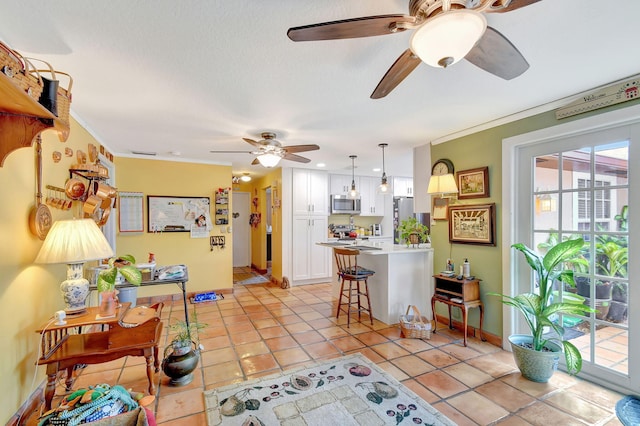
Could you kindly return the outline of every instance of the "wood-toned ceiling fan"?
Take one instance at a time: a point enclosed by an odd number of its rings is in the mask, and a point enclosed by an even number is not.
[[[275,139],[276,134],[272,132],[265,132],[261,133],[262,140],[257,141],[247,138],[242,139],[256,148],[254,151],[209,151],[212,153],[249,153],[257,156],[251,164],[254,165],[261,164],[266,167],[274,167],[282,159],[303,163],[308,163],[312,160],[296,154],[297,153],[318,150],[320,146],[313,144],[283,146],[280,142]]]
[[[310,41],[343,39],[365,37],[396,33],[410,29],[415,30],[411,40],[411,47],[404,51],[386,73],[373,92],[370,97],[376,99],[386,96],[400,83],[423,61],[430,65],[445,68],[464,58],[485,71],[507,80],[517,77],[529,68],[529,64],[515,46],[504,36],[493,28],[487,25],[483,13],[501,13],[515,10],[535,3],[541,0],[409,0],[409,15],[383,15],[355,18],[321,23],[290,28],[286,33],[292,41]]]

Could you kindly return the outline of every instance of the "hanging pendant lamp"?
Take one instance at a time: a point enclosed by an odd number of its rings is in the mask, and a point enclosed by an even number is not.
[[[355,155],[350,155],[349,158],[351,159],[352,163],[352,179],[351,188],[348,193],[348,198],[351,199],[358,199],[359,197],[359,193],[356,188],[355,181],[355,159],[358,157]]]
[[[381,143],[377,145],[382,148],[382,156],[383,164],[381,182],[378,188],[380,193],[386,194],[390,193],[390,186],[388,183],[386,174],[385,169],[385,159],[384,152],[385,148],[389,145],[386,143]]]

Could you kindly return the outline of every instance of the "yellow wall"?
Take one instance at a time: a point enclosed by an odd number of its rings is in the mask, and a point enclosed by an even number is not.
[[[191,239],[189,232],[151,233],[118,233],[116,241],[116,254],[132,254],[138,262],[147,262],[148,252],[154,252],[158,266],[177,264],[188,265],[189,277],[187,292],[201,292],[231,288],[233,284],[232,271],[232,239],[230,234],[220,232],[220,227],[214,225],[210,235],[226,235],[226,248],[215,247],[211,252],[208,238]],[[115,162],[116,168],[116,185],[119,191],[143,192],[145,196],[144,223],[147,230],[146,195],[173,196],[211,197],[212,207],[215,199],[214,194],[217,189],[231,186],[231,167],[189,163],[125,158],[117,158]],[[154,287],[142,287],[138,289],[138,297],[174,293],[180,293],[178,286],[164,286]],[[212,208],[212,219],[215,212]]]
[[[0,280],[0,339],[3,349],[0,353],[0,404],[0,422],[6,422],[44,379],[44,368],[39,368],[34,382],[34,366],[38,356],[39,336],[34,330],[49,319],[54,312],[65,307],[58,287],[66,275],[66,265],[34,265],[34,260],[42,244],[41,240],[31,234],[28,225],[29,212],[35,206],[36,179],[35,175],[34,148],[22,148],[9,154],[0,170]],[[72,119],[69,139],[64,143],[60,142],[55,131],[49,130],[43,132],[42,154],[43,158],[43,194],[47,196],[46,185],[63,187],[69,176],[69,167],[76,162],[75,157],[64,157],[64,147],[87,152],[88,143],[99,144]],[[73,217],[76,208],[66,211],[51,208],[54,221]],[[52,161],[52,153],[56,150],[63,153],[62,160],[56,164]]]
[[[266,225],[267,210],[266,189],[271,188],[272,192],[272,206],[274,202],[274,198],[281,198],[282,178],[281,168],[274,169],[264,176],[257,178],[248,183],[240,183],[234,186],[234,191],[240,191],[249,193],[251,198],[250,213],[260,212],[261,216],[261,221],[258,227],[251,228],[251,264],[261,270],[267,270],[266,249]],[[282,220],[281,209],[275,206],[272,210],[272,270],[271,275],[279,281],[282,277]],[[257,197],[257,207],[253,203],[253,199]]]
[[[0,170],[0,237],[0,321],[3,325],[0,329],[3,350],[0,354],[0,393],[5,396],[0,399],[0,421],[6,423],[22,404],[45,379],[44,368],[35,369],[39,345],[39,335],[33,331],[49,320],[54,312],[65,307],[58,288],[66,273],[66,265],[34,265],[34,260],[42,244],[41,240],[31,234],[28,225],[29,212],[34,207],[36,187],[34,148],[22,148],[9,154]],[[118,235],[116,241],[116,253],[132,253],[140,262],[146,262],[149,250],[155,252],[158,265],[183,263],[189,266],[188,292],[201,292],[232,287],[232,247],[231,235],[227,234],[227,247],[210,251],[208,239],[190,239],[188,233],[156,234],[141,233],[129,235]],[[231,185],[231,167],[121,158],[116,160],[116,185],[120,191],[140,191],[147,195],[208,196],[213,198],[214,189]],[[87,153],[89,143],[100,145],[88,132],[72,120],[70,136],[66,143],[61,143],[54,131],[44,131],[42,144],[43,170],[43,196],[47,196],[46,185],[63,187],[69,176],[69,167],[76,162],[75,152],[80,149]],[[81,216],[81,205],[76,201],[72,210],[51,209],[54,221]],[[162,286],[155,289],[147,287],[139,289],[139,296],[179,293],[178,286]],[[57,150],[63,153],[62,160],[56,164],[52,161],[52,153]],[[71,148],[75,154],[71,157],[64,156],[64,148]],[[210,235],[221,234],[215,226]]]

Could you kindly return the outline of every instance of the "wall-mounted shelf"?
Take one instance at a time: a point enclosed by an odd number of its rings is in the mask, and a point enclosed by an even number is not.
[[[214,204],[215,212],[215,220],[214,218],[215,225],[229,225],[229,206],[230,188],[220,188],[215,194],[215,206]]]
[[[9,153],[20,148],[32,146],[36,135],[44,130],[52,128],[58,131],[59,138],[62,142],[66,141],[69,135],[69,125],[63,122],[20,89],[14,85],[6,75],[0,72],[0,168]]]

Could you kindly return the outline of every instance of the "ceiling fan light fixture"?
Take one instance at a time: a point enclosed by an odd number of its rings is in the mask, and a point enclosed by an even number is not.
[[[267,168],[271,168],[276,166],[279,162],[281,158],[281,156],[268,152],[257,156],[257,158],[261,165]]]
[[[410,41],[410,46],[413,53],[430,66],[446,68],[464,58],[480,39],[487,28],[487,22],[483,14],[470,10],[460,9],[443,12],[428,20],[421,26],[414,31]]]

